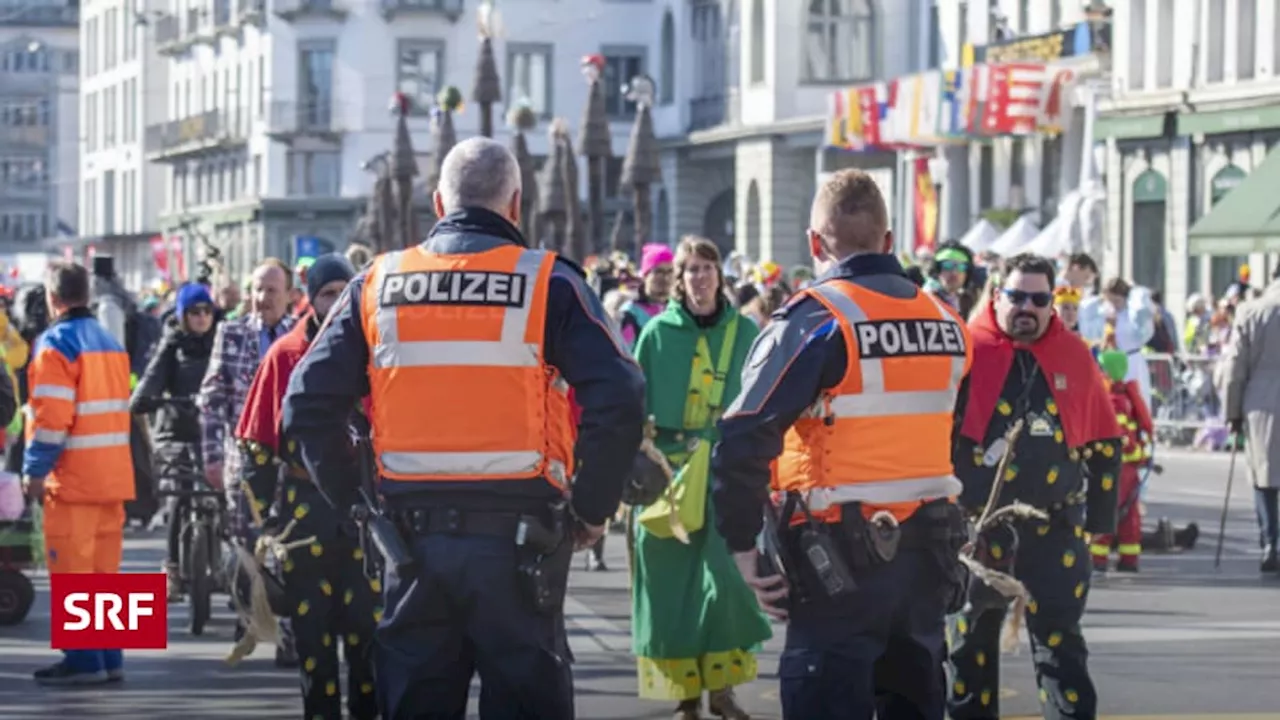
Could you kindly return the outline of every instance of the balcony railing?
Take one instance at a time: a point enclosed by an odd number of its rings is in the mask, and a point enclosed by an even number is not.
[[[213,8],[213,23],[216,28],[220,28],[231,25],[232,21],[232,0],[215,0]]]
[[[382,14],[389,19],[398,15],[431,15],[440,16],[455,22],[464,12],[464,0],[381,0]]]
[[[280,137],[289,137],[307,135],[317,135],[324,136],[342,133],[341,125],[337,117],[337,105],[331,100],[326,100],[278,101],[271,103],[267,120],[267,131],[269,135]]]
[[[46,146],[50,143],[51,135],[51,129],[47,126],[36,126],[0,126],[0,145]]]
[[[703,130],[723,124],[726,120],[726,98],[722,95],[718,95],[691,99],[689,103],[689,132]]]
[[[309,17],[326,17],[339,19],[345,18],[348,13],[348,6],[346,0],[275,0],[272,7],[275,14],[283,19],[291,21],[298,18]]]
[[[148,153],[158,157],[172,157],[197,153],[216,148],[239,144],[247,141],[250,116],[247,108],[229,110],[213,110],[189,117],[153,125],[146,129],[145,145]]]
[[[158,50],[165,51],[175,48],[183,43],[183,35],[180,18],[167,15],[157,19],[155,26],[155,41]]]
[[[0,9],[0,18],[6,26],[35,27],[79,27],[79,6],[53,6],[39,5],[32,3],[18,3],[16,8],[9,4]]]
[[[238,21],[243,22],[253,22],[262,18],[265,12],[266,0],[236,0],[236,4]]]

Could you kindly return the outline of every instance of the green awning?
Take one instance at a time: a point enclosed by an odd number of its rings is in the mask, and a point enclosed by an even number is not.
[[[1254,253],[1280,253],[1280,194],[1276,190],[1280,185],[1280,148],[1269,153],[1262,163],[1193,225],[1189,232],[1189,252],[1196,255],[1239,256]]]

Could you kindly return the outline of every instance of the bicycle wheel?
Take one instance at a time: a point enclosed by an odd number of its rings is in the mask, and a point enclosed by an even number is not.
[[[189,600],[190,611],[189,628],[192,635],[201,635],[211,615],[211,596],[213,591],[212,560],[214,550],[213,545],[215,540],[206,521],[201,520],[194,525],[192,537],[189,574],[190,583]]]

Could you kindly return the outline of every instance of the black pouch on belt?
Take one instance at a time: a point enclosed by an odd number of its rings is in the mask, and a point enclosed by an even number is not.
[[[568,514],[564,504],[558,504],[550,509],[549,519],[530,514],[522,514],[518,522],[515,540],[518,550],[519,561],[517,571],[526,595],[537,613],[552,615],[562,610],[573,553],[573,546],[568,529]]]
[[[958,556],[971,539],[969,524],[959,506],[943,499],[923,504],[913,517],[914,521],[924,523],[930,540],[929,547],[938,565],[942,578],[940,590],[948,614],[959,612],[968,604],[971,579],[971,572]]]
[[[796,550],[804,574],[811,578],[811,586],[822,595],[832,599],[851,594],[858,589],[852,573],[842,554],[838,551],[829,526],[818,522],[812,515],[803,499],[796,493],[789,493],[784,508],[783,518],[789,519],[792,515],[790,508],[798,506],[806,521],[793,530]]]

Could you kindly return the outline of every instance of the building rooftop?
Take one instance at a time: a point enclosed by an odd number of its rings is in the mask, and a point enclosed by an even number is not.
[[[79,0],[60,0],[53,2],[46,0],[0,0],[0,27],[77,27],[79,23]]]

